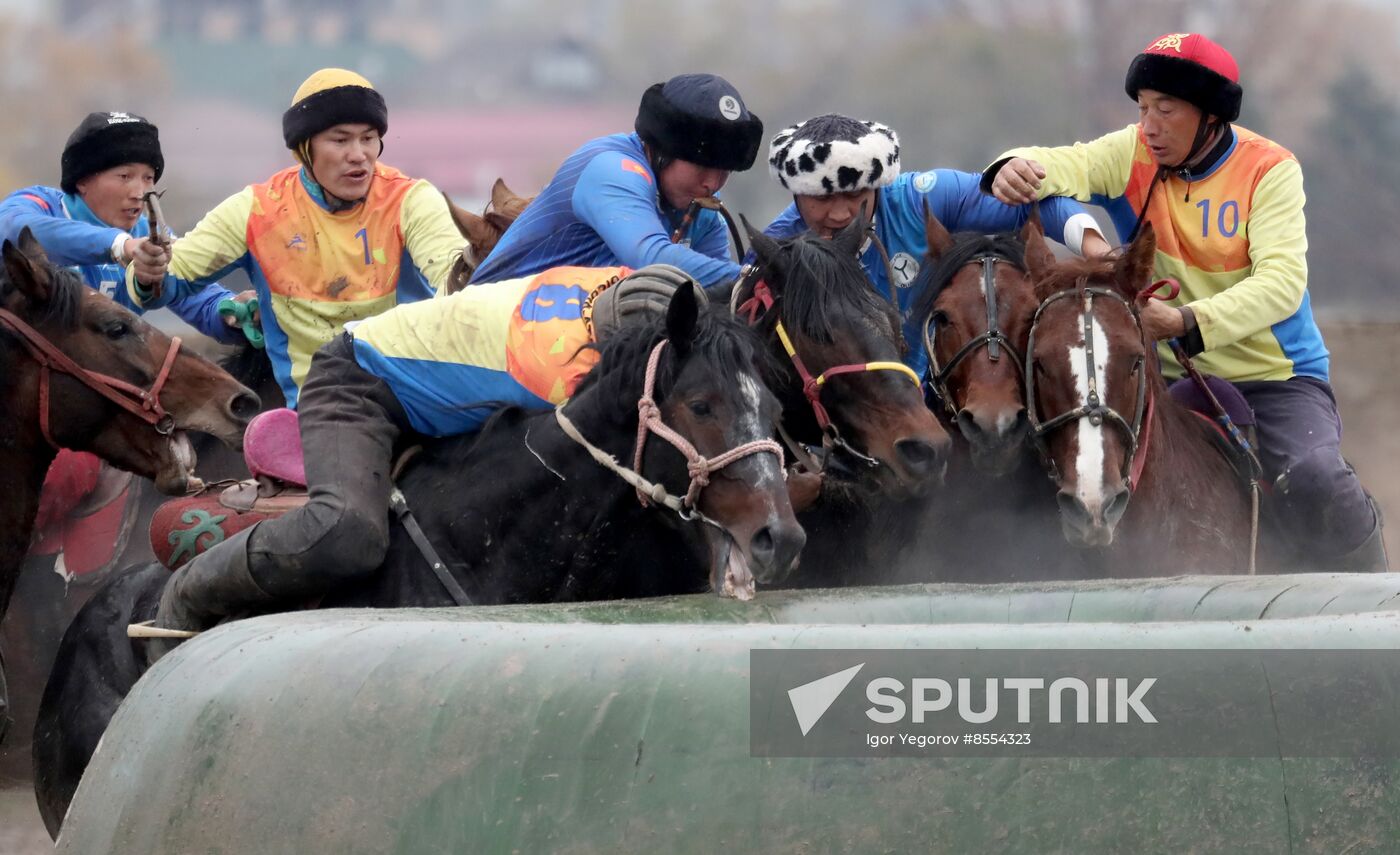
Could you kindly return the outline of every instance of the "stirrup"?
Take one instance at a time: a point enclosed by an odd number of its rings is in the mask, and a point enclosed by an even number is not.
[[[189,639],[202,633],[199,631],[181,630],[156,627],[154,619],[127,625],[127,638],[142,638],[146,639],[155,638]]]

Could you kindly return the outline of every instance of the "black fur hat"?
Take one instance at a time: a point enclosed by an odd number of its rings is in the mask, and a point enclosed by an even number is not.
[[[61,189],[68,194],[77,194],[77,183],[86,177],[126,163],[141,163],[151,166],[158,182],[163,172],[164,160],[159,141],[157,128],[143,117],[123,112],[95,112],[89,114],[68,138],[61,156]]]
[[[706,167],[737,171],[747,170],[755,161],[763,136],[763,122],[748,110],[738,92],[730,83],[717,75],[705,74],[686,74],[649,87],[643,95],[635,125],[637,134],[661,155],[691,162]]]

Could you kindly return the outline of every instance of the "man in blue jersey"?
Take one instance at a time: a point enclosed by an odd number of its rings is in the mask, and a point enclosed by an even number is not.
[[[744,171],[754,163],[762,138],[762,121],[748,110],[736,89],[723,78],[709,74],[686,74],[652,86],[643,94],[633,134],[617,134],[591,140],[569,156],[549,182],[473,274],[473,282],[492,282],[516,278],[560,266],[641,268],[658,262],[679,267],[707,288],[735,280],[740,266],[728,258],[727,231],[718,212],[700,209],[676,244],[671,241],[693,199],[713,196],[723,187],[732,171]]]
[[[156,127],[140,116],[121,112],[99,112],[88,115],[70,136],[62,153],[60,187],[33,186],[17,190],[0,203],[0,240],[17,241],[21,231],[28,226],[54,263],[75,268],[86,284],[140,315],[144,309],[131,301],[124,286],[127,264],[156,266],[169,254],[149,241],[149,225],[142,215],[144,193],[153,188],[163,172],[164,162]],[[235,296],[220,285],[212,284],[198,292],[172,301],[169,306],[177,315],[204,334],[226,343],[237,341],[242,337],[232,318],[220,317],[218,302]],[[239,296],[242,301],[253,295],[251,291]]]
[[[865,211],[873,212],[874,233],[887,250],[909,350],[905,362],[922,376],[928,366],[919,320],[910,316],[915,299],[911,288],[926,254],[925,206],[949,231],[1005,232],[1019,230],[1031,212],[1028,207],[1010,207],[979,192],[980,175],[945,169],[902,175],[898,134],[881,124],[828,113],[794,125],[777,134],[770,143],[769,169],[782,187],[793,194],[795,201],[764,230],[774,238],[788,238],[809,230],[829,239]],[[1057,197],[1044,200],[1041,209],[1047,234],[1079,254],[1100,254],[1110,249],[1092,216],[1074,199]],[[861,263],[878,291],[888,298],[892,283],[873,240],[862,248]]]

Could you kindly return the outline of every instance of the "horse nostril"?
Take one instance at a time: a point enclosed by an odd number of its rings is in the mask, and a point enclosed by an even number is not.
[[[896,441],[894,447],[902,465],[912,473],[920,477],[930,476],[936,474],[942,462],[943,453],[940,447],[926,440],[909,438]]]
[[[1115,525],[1122,517],[1126,511],[1131,495],[1127,489],[1120,489],[1112,498],[1107,505],[1103,515],[1105,522],[1110,526]]]
[[[801,526],[794,522],[789,524],[779,524],[762,527],[753,537],[750,544],[750,552],[756,563],[755,579],[765,583],[778,582],[785,578],[795,565],[797,557],[805,544],[806,536]]]
[[[258,396],[250,392],[240,392],[229,401],[228,410],[230,416],[239,421],[246,423],[259,413],[261,409],[261,402]]]
[[[1086,528],[1092,525],[1092,515],[1082,501],[1076,495],[1062,491],[1057,493],[1056,500],[1061,514],[1068,520],[1081,528]]]
[[[978,442],[982,437],[983,429],[972,412],[963,407],[956,415],[956,420],[963,435],[969,442]]]

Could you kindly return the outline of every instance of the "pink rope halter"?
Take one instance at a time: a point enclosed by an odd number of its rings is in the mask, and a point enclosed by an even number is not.
[[[656,375],[660,357],[668,341],[663,339],[652,350],[648,360],[643,391],[638,403],[639,424],[634,457],[634,471],[641,472],[644,449],[649,433],[653,433],[673,446],[686,458],[690,483],[682,504],[688,508],[695,508],[700,493],[709,483],[710,475],[743,458],[758,453],[773,453],[781,463],[783,456],[782,447],[771,438],[750,441],[710,458],[702,456],[689,441],[663,422],[660,410],[653,397]],[[637,492],[641,505],[646,506],[653,497],[639,488]]]

